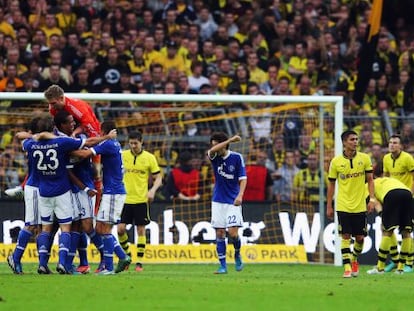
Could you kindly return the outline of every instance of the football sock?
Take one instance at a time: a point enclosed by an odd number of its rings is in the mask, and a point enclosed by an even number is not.
[[[104,258],[105,268],[110,271],[114,271],[113,265],[113,261],[114,243],[112,234],[104,234],[102,237],[104,248],[103,252],[104,254]]]
[[[42,266],[46,267],[48,265],[49,253],[49,248],[51,244],[51,237],[50,239],[51,234],[47,232],[42,232],[38,235],[37,240],[37,249],[39,256],[39,265]]]
[[[118,236],[119,243],[126,254],[130,255],[131,253],[129,247],[128,236],[126,232],[124,232],[124,234]]]
[[[401,269],[404,265],[405,264],[410,251],[412,247],[412,238],[410,237],[406,238],[403,238],[401,244],[400,256],[399,261],[399,265],[398,269]]]
[[[61,232],[60,236],[59,237],[59,264],[64,265],[62,266],[66,267],[65,265],[70,247],[71,245],[71,234],[68,232]]]
[[[226,246],[225,239],[217,238],[216,244],[216,248],[220,264],[222,265],[220,266],[226,267]]]
[[[241,241],[239,236],[235,237],[237,238],[233,238],[233,242],[235,253],[235,258],[241,257],[240,256],[240,251],[241,245]]]
[[[146,236],[138,236],[137,251],[138,262],[141,262],[144,256],[146,243]]]
[[[82,266],[87,266],[89,265],[87,255],[87,251],[88,243],[87,234],[85,233],[81,233],[79,239],[77,246],[77,248],[79,256],[79,265]]]
[[[398,264],[399,259],[398,246],[397,248],[398,243],[397,238],[394,231],[390,237],[390,248],[389,252],[391,259],[394,263]]]
[[[76,254],[76,250],[78,245],[80,234],[79,232],[72,232],[74,231],[70,232],[70,245],[69,250],[67,254],[65,267],[67,271],[68,271],[72,270],[72,266],[75,254]]]
[[[20,262],[24,252],[31,237],[33,235],[30,231],[26,229],[22,229],[19,233],[16,247],[13,253],[13,258],[14,262]]]
[[[412,241],[410,244],[410,247],[406,261],[406,265],[411,267],[413,266],[414,254],[414,245]]]
[[[126,254],[120,245],[115,237],[113,235],[114,251],[114,252],[120,260],[124,260],[126,258]]]
[[[390,246],[392,242],[392,240],[391,236],[384,236],[383,234],[379,248],[378,255],[378,259],[377,266],[378,270],[384,270],[387,257],[389,253]]]
[[[355,241],[353,247],[352,257],[352,261],[357,261],[358,257],[361,253],[363,249],[364,242],[362,240],[362,243]]]
[[[351,269],[351,257],[350,244],[351,240],[349,239],[343,239],[342,237],[341,244],[341,248],[342,260],[345,271],[350,271]]]
[[[101,236],[98,234],[97,234],[95,230],[92,230],[88,235],[90,239],[95,246],[97,248],[101,255],[101,262],[103,259],[103,242]]]

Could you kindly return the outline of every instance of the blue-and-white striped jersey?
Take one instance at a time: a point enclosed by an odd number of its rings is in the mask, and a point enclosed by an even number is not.
[[[207,154],[212,164],[215,178],[215,182],[212,199],[213,202],[233,204],[235,199],[239,193],[240,188],[239,181],[243,179],[247,179],[244,160],[242,154],[229,150],[225,157],[218,156],[217,154]]]
[[[35,141],[31,139],[23,141],[23,148],[28,154],[29,167],[34,167],[39,175],[39,192],[42,197],[51,197],[58,196],[70,190],[71,188],[71,183],[68,176],[67,165],[69,157],[69,152],[83,147],[85,141],[81,139],[75,139],[67,137],[56,137],[56,138],[45,140]]]
[[[122,152],[121,146],[118,141],[113,139],[114,140],[106,140],[95,146],[91,149],[94,155],[101,154],[101,158],[103,181],[103,194],[126,194],[125,187],[123,181],[123,166],[121,154]]]

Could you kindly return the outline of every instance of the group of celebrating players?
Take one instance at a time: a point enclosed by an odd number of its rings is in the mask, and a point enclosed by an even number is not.
[[[28,160],[28,174],[24,187],[25,211],[25,226],[19,233],[15,250],[6,260],[15,274],[23,274],[21,261],[24,251],[32,235],[38,234],[36,240],[39,257],[38,274],[52,274],[48,266],[48,262],[53,241],[57,228],[61,231],[59,235],[59,258],[56,271],[60,274],[86,273],[90,270],[86,255],[87,235],[101,253],[101,261],[95,272],[103,276],[124,271],[131,262],[131,258],[122,248],[112,233],[113,225],[119,223],[126,195],[123,179],[123,170],[120,145],[116,138],[115,124],[111,122],[100,123],[96,118],[90,106],[85,102],[64,96],[64,90],[57,85],[52,85],[44,93],[52,116],[42,115],[34,118],[30,125],[30,132],[17,133],[18,138],[23,139],[22,145]],[[96,197],[100,190],[100,170],[102,170],[102,179],[103,191],[96,217],[96,227],[93,226]],[[72,263],[77,249],[79,250],[80,264],[76,269]],[[114,253],[119,257],[118,265],[114,269],[113,258]],[[79,128],[75,128],[75,121],[79,124]]]

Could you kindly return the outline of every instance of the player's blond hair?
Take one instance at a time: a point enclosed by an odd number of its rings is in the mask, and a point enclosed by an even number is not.
[[[56,99],[60,98],[60,97],[64,96],[64,90],[59,86],[54,84],[49,87],[48,87],[44,93],[44,95],[47,100]]]

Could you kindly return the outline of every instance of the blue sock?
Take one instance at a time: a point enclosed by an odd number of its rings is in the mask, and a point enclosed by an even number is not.
[[[105,267],[106,269],[111,271],[114,270],[113,265],[113,261],[114,243],[112,234],[105,234],[102,236],[104,248],[103,253],[104,251],[104,259]]]
[[[122,260],[126,258],[126,254],[125,252],[120,245],[116,238],[113,235],[114,245],[114,252],[117,256],[118,258]]]
[[[61,232],[60,236],[59,237],[59,264],[60,264],[66,267],[65,265],[69,251],[71,244],[71,234],[68,232]]]
[[[22,229],[19,233],[16,247],[13,253],[13,258],[14,262],[20,263],[21,259],[29,241],[32,235],[32,233],[26,229]]]
[[[51,240],[50,238],[51,234],[47,232],[42,232],[38,235],[37,240],[37,249],[39,256],[39,265],[42,266],[46,267],[48,264],[49,255]]]
[[[66,259],[65,269],[69,271],[72,270],[72,266],[75,254],[76,254],[76,249],[79,241],[80,233],[78,232],[73,232],[74,231],[70,232],[70,234],[71,239],[70,242],[70,246]]]
[[[101,236],[97,234],[95,230],[91,231],[93,232],[88,233],[88,235],[91,240],[100,253],[101,255],[101,262],[103,259],[103,242]]]
[[[81,233],[80,236],[79,242],[77,247],[79,256],[80,264],[80,266],[87,266],[89,265],[87,255],[87,251],[88,241],[86,233]]]
[[[217,238],[216,243],[216,248],[219,260],[222,267],[226,267],[226,244],[225,239]]]
[[[241,241],[239,236],[236,237],[238,238],[233,238],[233,244],[235,252],[235,258],[239,258],[240,256]]]

